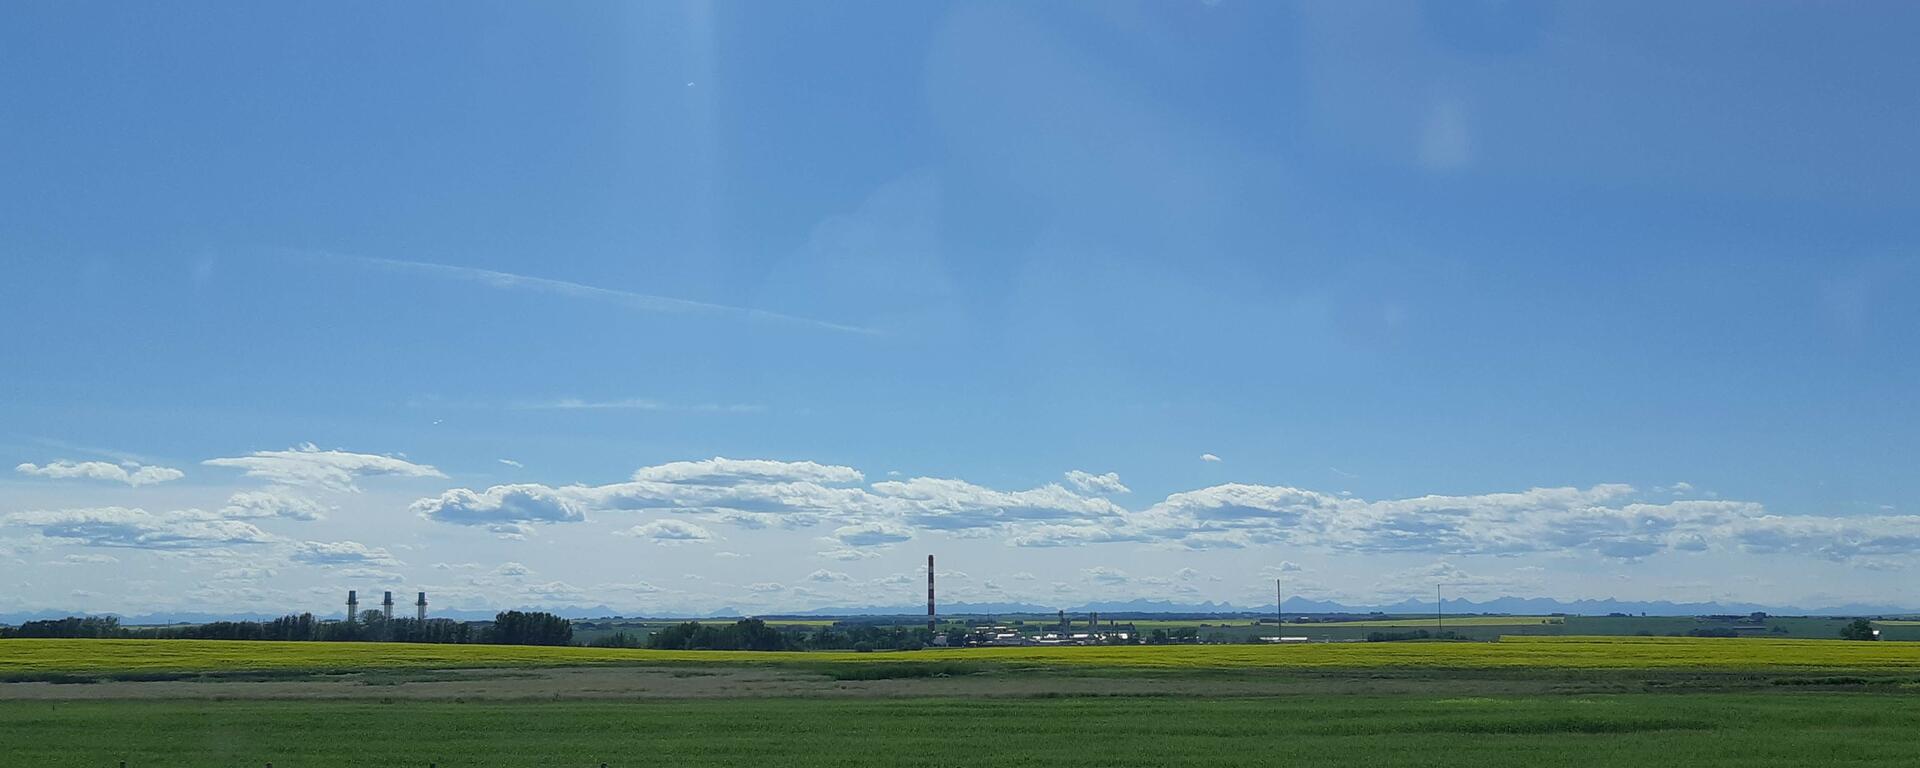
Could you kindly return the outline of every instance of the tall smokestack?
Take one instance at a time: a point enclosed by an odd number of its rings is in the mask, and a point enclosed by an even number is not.
[[[934,572],[934,557],[931,553],[928,557],[927,574],[927,625],[930,633],[936,632],[935,579]]]
[[[391,621],[392,617],[394,603],[391,591],[386,591],[382,602],[383,612],[383,618]]]
[[[425,592],[421,590],[418,594],[416,605],[416,620],[422,622],[426,620],[428,603]]]
[[[357,621],[358,606],[357,595],[357,591],[351,589],[348,594],[346,604],[347,608],[346,619],[348,624]]]

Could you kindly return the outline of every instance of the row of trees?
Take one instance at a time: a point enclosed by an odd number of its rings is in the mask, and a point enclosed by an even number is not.
[[[931,644],[933,636],[926,628],[861,624],[839,627],[825,626],[814,629],[780,629],[766,624],[763,620],[749,618],[727,625],[716,625],[687,622],[655,632],[647,640],[646,648],[675,650],[743,650],[766,651],[791,650],[917,650]],[[952,634],[964,642],[964,630],[955,630]]]
[[[126,630],[121,627],[117,617],[106,616],[102,617],[69,617],[61,619],[28,621],[17,627],[0,626],[0,638],[110,638],[127,636]]]
[[[320,621],[310,614],[290,615],[268,621],[227,621],[178,626],[127,628],[114,617],[77,617],[26,622],[17,627],[0,626],[0,638],[109,638],[334,641],[533,645],[567,645],[572,643],[572,622],[551,613],[508,611],[497,614],[493,622],[465,622],[443,619],[386,618],[380,611],[365,611],[356,622]]]
[[[648,648],[676,650],[745,650],[768,651],[787,650],[791,648],[791,642],[786,634],[758,619],[744,619],[731,625],[721,626],[687,622],[653,633],[648,640]]]

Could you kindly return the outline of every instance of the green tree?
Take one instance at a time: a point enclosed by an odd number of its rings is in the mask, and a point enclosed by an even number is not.
[[[1851,640],[1862,640],[1869,641],[1878,639],[1878,635],[1868,619],[1856,619],[1842,628],[1839,635],[1844,639]]]

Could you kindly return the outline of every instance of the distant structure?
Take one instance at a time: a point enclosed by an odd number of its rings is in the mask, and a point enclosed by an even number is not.
[[[358,608],[357,593],[355,590],[350,590],[347,597],[346,606],[346,622],[351,623],[357,621]]]
[[[426,620],[428,603],[425,592],[421,590],[418,594],[416,605],[416,620],[422,622]]]
[[[935,604],[935,583],[934,556],[930,554],[927,560],[927,626],[930,633],[937,633],[936,609]]]
[[[383,619],[387,620],[392,620],[394,602],[391,591],[385,591],[382,604]]]
[[[1276,588],[1276,626],[1284,629],[1284,599],[1281,580],[1276,578],[1275,582]],[[1285,634],[1281,632],[1277,634]]]

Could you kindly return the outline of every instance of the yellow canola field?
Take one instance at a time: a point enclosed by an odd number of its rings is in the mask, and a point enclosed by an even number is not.
[[[11,674],[117,674],[148,672],[328,671],[609,665],[820,665],[971,661],[1015,666],[1098,667],[1149,669],[1373,668],[1438,669],[1520,668],[1615,669],[1697,667],[1731,669],[1787,668],[1920,670],[1920,643],[1742,638],[1539,637],[1510,636],[1496,643],[1349,643],[1282,645],[1195,645],[941,649],[893,653],[680,651],[519,646],[180,640],[0,640],[0,679]]]

